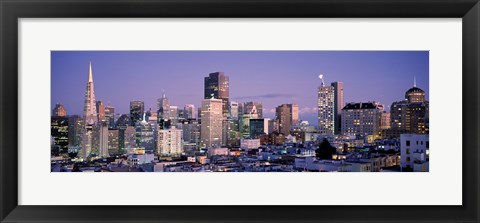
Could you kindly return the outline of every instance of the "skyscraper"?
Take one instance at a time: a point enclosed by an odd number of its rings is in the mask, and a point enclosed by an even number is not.
[[[155,149],[156,145],[155,144],[155,138],[156,138],[155,134],[155,130],[152,125],[145,120],[143,119],[146,119],[144,114],[144,117],[142,117],[142,121],[137,122],[135,128],[136,144],[140,147],[146,148],[145,149],[145,151],[149,153],[153,153]]]
[[[292,125],[292,115],[291,110],[287,104],[282,104],[276,108],[276,118],[278,122],[278,124],[279,132],[285,135],[286,136],[290,134],[290,130]]]
[[[67,112],[65,108],[62,104],[59,103],[58,102],[52,112],[52,116],[54,116],[65,117],[67,114]]]
[[[83,116],[84,122],[83,121],[84,127],[82,130],[82,148],[78,156],[85,159],[89,156],[92,151],[93,147],[93,133],[93,127],[97,124],[98,120],[94,90],[93,76],[92,71],[92,66],[90,62],[89,67],[88,81],[86,88],[84,104],[84,112]]]
[[[196,110],[194,105],[192,104],[186,104],[184,107],[185,112],[184,113],[184,118],[187,119],[192,119],[196,118]]]
[[[217,72],[213,73],[210,73],[208,77],[205,77],[204,88],[204,99],[208,99],[213,97],[212,96],[216,99],[221,99],[222,101],[222,113],[224,117],[227,117],[229,112],[229,77],[223,74],[225,73],[222,72]]]
[[[73,116],[69,116],[69,119],[68,124],[69,122],[68,130],[69,146],[74,147],[80,146],[81,145],[83,126],[83,118],[78,115],[71,115]]]
[[[177,106],[170,106],[169,118],[167,119],[170,119],[172,125],[176,125],[178,123],[179,115],[179,110]]]
[[[51,137],[53,138],[55,147],[52,147],[52,155],[66,154],[68,153],[69,135],[69,120],[67,117],[57,116],[52,116],[51,119]]]
[[[260,118],[258,119],[250,119],[249,128],[249,134],[250,138],[257,139],[261,136],[266,134],[266,130],[268,133],[268,131],[269,130],[264,128],[266,127],[268,128],[268,120],[266,120],[262,118],[260,120]],[[265,120],[267,123],[267,125],[265,125]]]
[[[119,130],[117,129],[108,129],[108,153],[111,155],[115,155],[120,154],[119,139]]]
[[[259,118],[263,118],[263,106],[261,102],[245,102],[243,108],[243,114],[257,114],[258,119]]]
[[[101,122],[97,124],[95,129],[96,137],[96,142],[95,144],[97,155],[101,157],[109,157],[108,148],[108,141],[109,143],[108,136],[108,126],[106,122]]]
[[[138,121],[143,120],[144,108],[144,102],[142,101],[131,101],[130,104],[130,115],[131,125],[134,126]]]
[[[334,82],[330,84],[333,88],[334,92],[334,113],[335,111],[334,118],[334,134],[340,134],[341,130],[341,115],[343,107],[345,106],[344,101],[344,86],[343,82]]]
[[[159,123],[162,118],[162,120],[169,119],[170,117],[170,103],[168,98],[166,96],[165,91],[164,89],[162,96],[162,98],[157,99],[158,109],[157,113],[158,112],[157,116]]]
[[[223,106],[223,101],[220,99],[210,98],[212,99],[205,99],[202,101],[201,120],[201,144],[208,148],[217,148],[223,145],[222,138],[222,124],[224,117],[222,111]]]
[[[103,102],[104,101],[98,100],[96,102],[96,108],[98,115],[98,120],[102,122],[106,121],[105,118],[105,106]]]
[[[230,112],[230,118],[234,120],[238,120],[239,118],[239,103],[234,101],[230,101],[230,108],[229,106]]]
[[[110,128],[114,128],[115,126],[115,108],[111,106],[105,106],[104,109],[104,113],[105,119],[108,124]]]
[[[319,129],[322,134],[334,134],[335,128],[335,122],[336,112],[335,108],[336,104],[335,99],[335,88],[332,86],[325,86],[323,78],[323,75],[320,75],[321,83],[320,87],[318,89],[318,123]]]
[[[96,124],[98,120],[96,107],[96,103],[94,91],[94,85],[93,81],[92,66],[90,62],[89,68],[88,81],[87,83],[84,104],[84,113],[85,125],[91,125]]]
[[[299,123],[299,108],[298,104],[287,104],[287,105],[290,109],[290,110],[292,117],[292,121],[291,119],[292,125],[295,125]]]

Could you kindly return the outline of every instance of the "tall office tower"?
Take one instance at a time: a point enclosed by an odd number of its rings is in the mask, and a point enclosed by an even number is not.
[[[299,108],[298,104],[288,104],[286,105],[290,108],[291,116],[292,114],[292,119],[291,121],[292,125],[296,125],[299,124]]]
[[[240,144],[240,135],[241,137],[239,126],[239,120],[235,119],[228,119],[227,122],[228,127],[227,128],[227,141],[226,145],[230,147],[238,147]]]
[[[176,106],[170,106],[169,118],[167,119],[171,120],[171,125],[176,125],[178,123],[179,115],[178,107]]]
[[[98,138],[96,139],[98,140],[95,146],[97,146],[98,156],[103,157],[109,157],[108,148],[108,126],[106,122],[101,122],[96,126],[97,130],[96,133]]]
[[[343,82],[334,82],[330,84],[333,88],[334,92],[334,113],[335,111],[334,118],[334,134],[336,134],[336,135],[341,133],[341,113],[344,106],[345,106],[344,101],[344,86]]]
[[[123,133],[123,149],[126,150],[137,147],[136,134],[136,130],[134,126],[127,126]],[[122,145],[122,143],[119,144]]]
[[[249,134],[250,138],[254,139],[258,139],[261,136],[266,134],[266,130],[268,133],[268,131],[269,130],[264,128],[267,126],[268,129],[268,118],[267,120],[266,120],[262,118],[257,118],[259,119],[250,119],[249,128]],[[267,125],[264,124],[267,122]]]
[[[135,126],[137,122],[143,120],[142,117],[144,113],[144,102],[142,101],[131,101],[130,104],[130,119],[131,123],[129,123],[133,126]]]
[[[157,117],[160,122],[161,118],[162,120],[169,119],[170,117],[170,102],[168,98],[166,97],[165,90],[163,90],[162,98],[157,99],[158,110],[157,113]]]
[[[194,105],[192,104],[186,104],[184,107],[184,118],[187,119],[195,119],[196,117],[196,110]]]
[[[106,121],[105,118],[105,106],[103,102],[104,101],[98,100],[96,102],[96,107],[98,118],[97,118],[99,122],[103,122]]]
[[[111,155],[120,155],[119,136],[119,130],[117,129],[108,129],[108,153]]]
[[[155,144],[155,130],[152,125],[145,120],[143,119],[146,119],[144,114],[142,121],[137,122],[136,127],[135,125],[136,144],[140,147],[141,147],[145,148],[145,152],[149,153],[153,153],[155,150],[156,145]]]
[[[197,119],[187,119],[189,120],[184,120],[182,125],[183,135],[183,139],[186,143],[198,145],[200,142],[200,132],[201,126]]]
[[[229,115],[231,119],[236,120],[240,119],[239,118],[239,103],[234,101],[230,101],[229,111]]]
[[[323,78],[323,75],[320,75],[321,83],[320,87],[318,89],[318,123],[319,129],[322,134],[334,134],[335,130],[335,120],[336,114],[335,105],[337,104],[335,101],[335,88],[332,86],[325,86]]]
[[[68,117],[68,137],[69,141],[68,146],[71,147],[76,147],[81,145],[83,119],[78,115],[73,115]]]
[[[271,119],[273,120],[268,120],[268,132],[266,133],[270,134],[274,132],[278,132],[279,128],[278,130],[278,121],[275,119]]]
[[[67,112],[65,108],[62,104],[59,103],[58,102],[52,112],[52,116],[64,117],[67,116]]]
[[[210,98],[212,99],[205,99],[202,101],[201,120],[201,144],[207,148],[217,148],[223,145],[222,138],[222,123],[224,118],[223,113],[223,101],[220,99]]]
[[[429,130],[428,128],[429,124],[429,102],[425,98],[425,92],[416,86],[414,82],[414,86],[408,90],[405,94],[405,99],[401,101],[393,102],[390,111],[391,115],[391,128],[395,130],[404,130],[408,133],[424,134],[428,134]]]
[[[258,118],[263,118],[263,106],[261,102],[245,102],[243,106],[243,114],[257,114]]]
[[[375,136],[379,134],[380,130],[380,115],[382,111],[383,107],[377,103],[373,102],[368,102],[364,103],[348,103],[342,110],[342,135],[362,136],[366,136],[370,135]]]
[[[93,76],[92,71],[92,66],[90,62],[89,67],[88,81],[86,88],[84,104],[83,123],[84,125],[82,129],[82,148],[79,153],[78,156],[85,159],[89,156],[92,151],[93,147],[93,127],[97,124],[98,120],[94,90]]]
[[[216,72],[214,73],[210,73],[208,77],[205,77],[204,88],[204,99],[209,99],[213,97],[213,98],[222,100],[222,113],[224,117],[227,117],[229,112],[229,77],[223,74],[225,73],[222,72]]]
[[[239,125],[240,131],[241,136],[245,138],[250,138],[250,120],[253,119],[258,119],[258,115],[255,111],[254,113],[248,114],[244,114],[241,116],[242,118],[240,121]]]
[[[53,143],[54,147],[52,147],[52,155],[66,154],[68,153],[69,135],[69,120],[67,117],[57,116],[52,116],[51,119],[51,136],[53,139]]]
[[[282,104],[276,108],[276,118],[278,122],[278,124],[279,132],[285,135],[286,136],[290,134],[290,130],[292,125],[292,114],[290,109],[288,105],[286,104]]]
[[[177,157],[181,155],[183,151],[183,132],[181,129],[177,129],[175,128],[177,127],[173,126],[169,129],[159,129],[157,135],[157,149],[156,153],[161,156],[170,156]]]
[[[244,112],[244,104],[242,103],[238,103],[238,120],[240,120],[241,122]]]
[[[110,128],[114,128],[115,126],[115,108],[111,106],[105,106],[104,109],[104,113],[105,119],[108,124]]]

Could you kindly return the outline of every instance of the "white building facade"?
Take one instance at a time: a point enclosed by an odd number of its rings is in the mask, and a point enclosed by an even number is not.
[[[161,155],[162,156],[178,156],[182,154],[183,150],[183,132],[181,129],[177,129],[175,128],[177,127],[173,126],[169,129],[162,129],[158,130],[157,137],[157,154]]]
[[[429,172],[429,135],[425,134],[401,134],[400,137],[401,163],[401,167],[402,171],[425,172]]]

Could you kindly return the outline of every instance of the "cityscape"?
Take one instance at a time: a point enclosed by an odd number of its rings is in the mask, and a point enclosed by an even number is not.
[[[51,135],[50,140],[51,172],[429,172],[429,136],[428,51],[149,51],[145,52],[103,51],[52,51]]]

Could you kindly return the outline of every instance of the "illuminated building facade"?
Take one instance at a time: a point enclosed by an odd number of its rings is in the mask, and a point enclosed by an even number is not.
[[[278,122],[278,128],[279,132],[286,136],[290,134],[290,132],[292,124],[292,115],[290,107],[286,104],[282,104],[276,108],[276,119]]]
[[[223,145],[223,141],[222,132],[223,128],[222,125],[224,117],[223,114],[223,99],[218,99],[213,98],[209,99],[205,99],[202,101],[201,120],[201,142],[204,147],[211,148],[215,148],[219,147]]]
[[[429,130],[429,102],[425,100],[425,92],[419,88],[414,85],[413,87],[406,91],[405,95],[405,99],[401,101],[393,102],[390,109],[391,117],[391,128],[398,130],[404,130],[408,133],[424,134],[428,134]]]
[[[69,137],[69,120],[67,117],[57,116],[52,116],[51,119],[51,136],[53,139],[52,155],[66,154],[68,153]]]
[[[94,83],[93,81],[92,66],[90,62],[89,69],[88,80],[85,93],[83,121],[84,126],[82,129],[82,148],[77,156],[81,158],[86,159],[91,153],[94,146],[94,134],[93,130],[98,121],[98,118],[96,108],[96,103],[94,91]]]
[[[324,134],[334,134],[335,130],[335,118],[337,114],[335,107],[337,103],[335,101],[335,88],[332,86],[324,86],[323,75],[319,75],[322,82],[318,90],[318,124],[320,132]]]
[[[179,156],[182,154],[183,150],[183,131],[180,129],[176,129],[174,125],[169,129],[162,129],[158,130],[157,135],[157,154],[161,156]]]
[[[141,120],[145,110],[144,109],[144,102],[142,101],[131,101],[130,104],[130,117],[131,125],[134,126],[135,126],[136,123]]]
[[[55,106],[55,107],[52,112],[52,116],[64,117],[67,116],[67,112],[65,108],[62,104],[58,103]]]
[[[365,103],[348,103],[342,110],[342,135],[361,136],[375,136],[379,135],[380,129],[380,115],[384,107],[374,102],[367,102]]]
[[[215,73],[210,73],[209,76],[204,78],[204,99],[208,99],[212,97],[212,96],[217,99],[221,99],[222,101],[222,115],[227,118],[229,111],[229,77],[227,76],[222,72],[213,72]]]
[[[159,121],[162,120],[169,119],[170,117],[170,102],[168,98],[166,96],[165,91],[163,91],[162,98],[161,98],[157,100],[158,109],[157,113],[158,111],[157,117]]]

